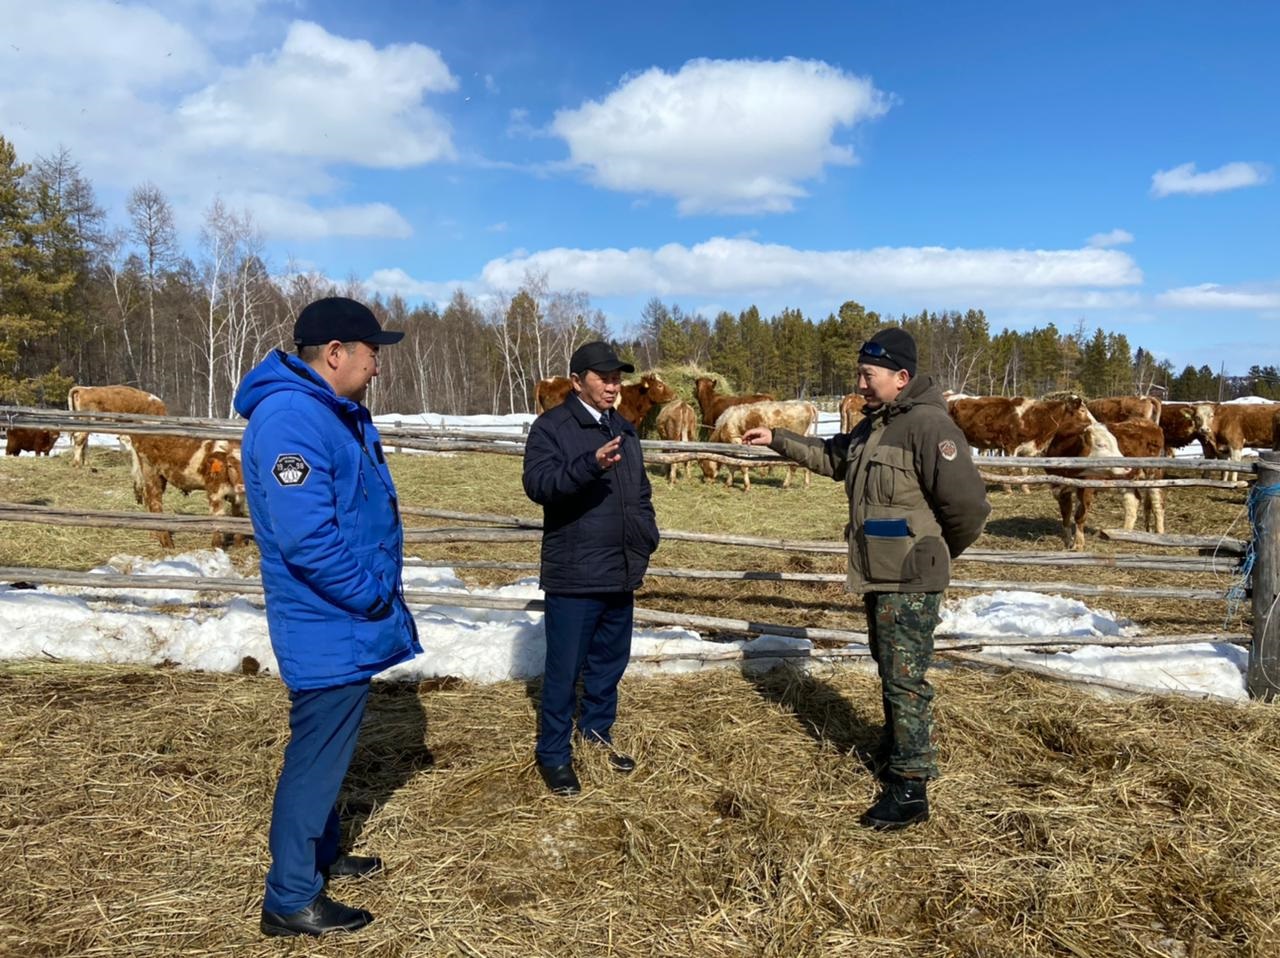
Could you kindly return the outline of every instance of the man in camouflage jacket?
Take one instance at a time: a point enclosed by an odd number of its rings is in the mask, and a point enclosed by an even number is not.
[[[825,440],[767,428],[749,430],[742,441],[766,446],[816,472],[844,482],[849,502],[847,591],[864,593],[870,648],[880,674],[885,721],[879,756],[888,766],[881,795],[862,817],[862,824],[879,829],[900,828],[928,818],[927,780],[938,776],[931,705],[933,690],[924,676],[931,660],[943,589],[950,583],[950,562],[978,538],[990,509],[983,482],[931,376],[916,376],[916,346],[910,335],[896,327],[880,331],[860,348],[857,385],[867,403],[863,420],[850,432]]]

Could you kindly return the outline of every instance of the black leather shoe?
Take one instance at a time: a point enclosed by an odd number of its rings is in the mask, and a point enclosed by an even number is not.
[[[326,878],[365,877],[373,875],[383,871],[384,864],[381,858],[374,856],[341,855],[322,872]]]
[[[863,826],[884,831],[901,829],[929,819],[929,808],[927,796],[927,780],[902,778],[894,775],[886,778],[882,791],[876,802],[862,815],[860,822]]]
[[[367,925],[374,919],[369,911],[348,907],[321,894],[307,907],[289,914],[280,914],[263,909],[259,928],[263,935],[285,937],[303,935],[320,936],[333,931],[354,931]]]
[[[571,763],[555,766],[548,766],[538,763],[537,767],[540,775],[547,786],[553,793],[561,795],[577,795],[581,790],[581,786]]]

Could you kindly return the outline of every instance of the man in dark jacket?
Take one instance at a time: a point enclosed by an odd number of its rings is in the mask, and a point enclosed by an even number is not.
[[[571,740],[578,677],[582,677],[583,693],[577,725],[584,742],[608,749],[610,766],[624,774],[635,769],[633,758],[613,750],[611,732],[617,710],[617,686],[629,661],[635,589],[640,586],[659,536],[638,435],[613,407],[621,387],[621,373],[635,371],[604,342],[589,342],[575,351],[569,363],[574,395],[537,418],[531,427],[524,456],[523,483],[527,496],[544,507],[540,583],[545,595],[546,654],[536,759],[543,780],[555,794],[575,795],[581,788],[572,764]]]
[[[352,300],[335,297],[313,302],[300,312],[293,330],[298,356],[275,350],[246,376],[236,393],[235,409],[249,420],[242,449],[246,490],[260,556],[270,638],[282,678],[290,691],[290,736],[275,796],[269,842],[272,857],[260,927],[266,935],[287,936],[359,929],[373,919],[369,912],[333,901],[324,894],[325,878],[366,875],[381,870],[380,858],[339,854],[340,826],[335,803],[353,754],[373,675],[421,652],[414,621],[404,601],[401,583],[403,534],[395,490],[371,416],[362,403],[370,380],[377,375],[379,347],[399,341],[404,333],[383,331],[370,309]]]
[[[927,780],[937,776],[931,703],[934,692],[924,676],[933,654],[933,634],[939,621],[942,593],[950,579],[950,562],[979,537],[990,509],[982,482],[961,432],[948,415],[943,397],[929,376],[916,377],[917,346],[910,335],[897,327],[878,331],[858,352],[857,388],[867,401],[862,422],[850,432],[826,440],[762,428],[747,431],[742,442],[767,446],[812,470],[844,482],[849,502],[847,591],[864,593],[870,648],[881,678],[885,725],[879,757],[887,764],[884,786],[876,803],[861,817],[862,825],[879,829],[901,828],[928,818]]]

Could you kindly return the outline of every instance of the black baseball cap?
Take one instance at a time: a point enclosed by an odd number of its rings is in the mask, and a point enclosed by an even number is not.
[[[405,332],[384,330],[370,309],[357,301],[343,297],[328,297],[310,303],[298,314],[293,331],[294,344],[298,346],[323,345],[335,340],[343,343],[362,342],[378,345],[389,345],[401,341]]]
[[[607,343],[600,341],[593,341],[580,346],[572,355],[570,361],[570,372],[579,376],[589,370],[600,372],[610,372],[620,370],[627,373],[632,373],[636,370],[634,366],[621,360]]]

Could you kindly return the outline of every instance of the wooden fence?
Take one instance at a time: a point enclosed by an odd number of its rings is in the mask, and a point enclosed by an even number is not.
[[[1250,642],[1247,687],[1251,696],[1271,700],[1280,690],[1280,615],[1274,615],[1280,591],[1280,509],[1272,508],[1280,483],[1280,454],[1266,453],[1256,462],[1195,459],[1090,459],[1089,469],[1146,467],[1201,474],[1226,470],[1258,475],[1250,498],[1253,535],[1249,541],[1210,537],[1166,536],[1108,531],[1110,538],[1150,545],[1200,549],[1210,555],[1107,555],[1059,551],[1021,552],[969,549],[957,563],[1108,567],[1151,571],[1212,572],[1246,576],[1254,613],[1253,636],[1213,633],[1218,640]],[[167,434],[220,439],[239,439],[243,421],[0,407],[0,426],[127,434]],[[0,521],[178,531],[252,532],[248,519],[69,510],[0,502]],[[403,507],[403,514],[485,526],[405,529],[408,542],[508,542],[540,539],[540,521],[520,517]],[[1081,466],[1080,459],[1033,457],[975,457],[987,481],[1082,486],[1105,489],[1193,486],[1244,489],[1250,482],[1225,482],[1198,475],[1181,480],[1069,479],[1050,476],[1008,476],[1005,469]],[[384,444],[403,449],[523,455],[523,435],[435,427],[379,425]],[[1122,595],[1200,601],[1224,601],[1234,596],[1228,589],[1111,586],[1060,581],[1031,583],[984,579],[955,579],[950,586],[966,590],[1014,589],[1091,596]],[[748,633],[764,632],[812,639],[865,642],[861,634],[638,609],[637,621]],[[768,449],[724,444],[645,442],[646,462],[658,464],[708,458],[733,465],[766,465],[786,462]],[[807,541],[663,530],[663,539],[796,552],[844,554],[845,542]],[[682,579],[840,583],[842,574],[651,568],[649,575]],[[225,584],[183,578],[180,585],[131,575],[131,587],[225,589]],[[0,569],[0,578],[33,582],[72,581],[50,577],[59,570]],[[1019,636],[1017,644],[1045,644],[1062,647],[1106,643],[1104,639],[1057,636],[1035,641]],[[939,636],[940,650],[997,644],[991,637]],[[535,564],[494,561],[441,563],[457,567],[528,570]],[[421,600],[492,607],[487,598],[443,593]],[[1118,640],[1119,645],[1193,641],[1206,636],[1149,636],[1140,641]],[[106,584],[102,576],[92,576],[93,584]]]

